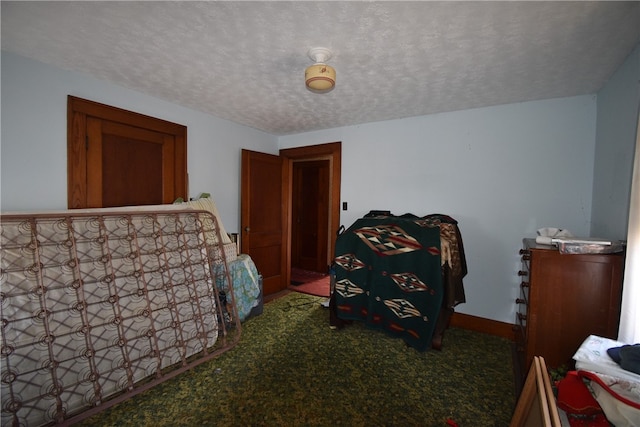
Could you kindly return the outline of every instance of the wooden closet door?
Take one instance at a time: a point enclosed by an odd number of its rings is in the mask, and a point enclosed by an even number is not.
[[[159,133],[99,119],[89,118],[87,122],[88,138],[88,162],[87,199],[90,205],[105,207],[160,204],[174,202],[175,196],[172,185],[164,185],[163,179],[173,180],[171,162],[173,157],[174,145],[173,137]],[[162,177],[165,170],[166,177]]]
[[[69,96],[68,107],[68,208],[108,207],[173,203],[179,197],[187,200],[186,127],[173,123]]]

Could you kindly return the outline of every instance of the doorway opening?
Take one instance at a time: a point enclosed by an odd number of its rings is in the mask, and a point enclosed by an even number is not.
[[[326,276],[333,259],[337,232],[340,222],[340,197],[341,157],[341,142],[280,150],[280,154],[286,161],[285,169],[289,171],[290,199],[289,244],[289,282],[294,285],[311,281],[319,275]]]
[[[291,239],[291,270],[315,272],[323,274],[327,273],[329,214],[329,200],[330,196],[329,179],[330,162],[326,159],[321,160],[298,160],[293,162],[292,186]]]

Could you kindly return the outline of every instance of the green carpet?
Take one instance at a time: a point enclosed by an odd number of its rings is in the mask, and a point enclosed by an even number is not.
[[[298,293],[292,293],[264,305],[264,314],[244,322],[241,342],[233,349],[212,360],[84,421],[81,425],[92,426],[445,426],[449,417],[461,426],[508,426],[515,403],[513,375],[510,344],[508,340],[455,328],[446,331],[443,350],[420,353],[406,346],[403,341],[357,323],[340,330],[329,329],[328,311],[319,304],[325,299]]]

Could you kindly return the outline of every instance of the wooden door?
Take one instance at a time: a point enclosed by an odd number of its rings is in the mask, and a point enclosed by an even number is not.
[[[241,251],[251,257],[263,278],[263,294],[267,295],[275,293],[288,288],[286,233],[288,221],[288,213],[285,183],[287,179],[284,175],[282,159],[278,156],[246,150],[242,150],[241,221]]]
[[[173,203],[177,198],[187,199],[186,127],[173,123],[70,96],[68,102],[68,208],[130,206]]]
[[[327,263],[329,216],[329,160],[316,160],[314,161],[297,161],[293,162],[292,221],[291,267],[326,273],[328,267]]]

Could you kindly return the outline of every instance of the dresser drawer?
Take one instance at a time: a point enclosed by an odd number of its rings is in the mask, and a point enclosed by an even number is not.
[[[517,305],[516,314],[516,328],[518,329],[523,341],[526,341],[527,319],[529,308],[529,288],[530,262],[531,256],[529,251],[525,249],[520,249],[519,253],[521,257],[521,261],[522,265],[520,270],[518,271],[518,275],[521,279],[520,288],[520,296],[514,301]]]

